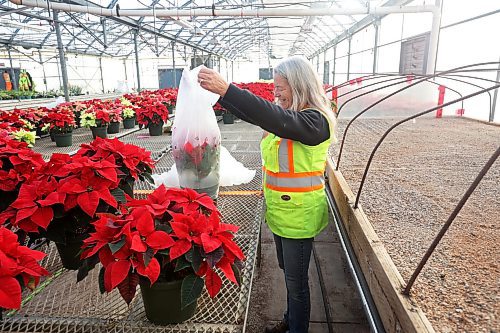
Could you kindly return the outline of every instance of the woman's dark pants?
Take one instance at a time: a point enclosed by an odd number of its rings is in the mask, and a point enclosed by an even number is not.
[[[284,272],[287,291],[287,310],[284,315],[284,320],[288,323],[289,329],[289,333],[308,333],[310,314],[310,293],[308,281],[308,271],[312,248],[313,238],[301,239],[290,239],[274,235],[279,266]]]

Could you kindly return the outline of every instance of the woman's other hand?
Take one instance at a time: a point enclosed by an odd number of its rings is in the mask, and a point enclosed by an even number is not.
[[[229,87],[229,85],[222,77],[217,71],[207,68],[202,68],[198,75],[198,81],[201,87],[207,90],[217,94],[223,97],[226,93]]]

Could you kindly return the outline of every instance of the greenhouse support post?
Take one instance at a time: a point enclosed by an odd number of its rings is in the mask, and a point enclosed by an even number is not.
[[[347,57],[348,55],[347,62],[347,81],[349,81],[350,77],[350,71],[351,53],[351,47],[352,35],[349,35],[348,40],[348,50]]]
[[[10,46],[7,46],[8,58],[9,56],[10,69],[11,75],[10,73],[11,79],[11,81],[13,86],[13,90],[17,90],[17,81],[13,67],[13,64],[11,55]]]
[[[134,35],[134,41],[135,59],[136,63],[137,79],[137,92],[140,92],[141,90],[140,73],[138,47],[138,42],[137,40],[138,36],[138,32],[139,31],[135,30]]]
[[[332,77],[332,85],[335,85],[335,78],[336,72],[335,74],[336,68],[336,55],[337,51],[336,44],[333,48],[334,54],[333,60]]]
[[[172,58],[173,76],[173,87],[177,87],[176,69],[175,58],[175,45],[172,41]]]
[[[42,57],[40,49],[38,52],[39,56],[40,65],[42,66],[43,77],[43,81],[45,86],[45,91],[49,90],[48,89],[47,79],[45,70],[44,63]]]
[[[104,82],[103,74],[102,63],[102,57],[99,57],[99,65],[101,81],[102,91],[103,95],[105,93]]]
[[[374,22],[375,34],[374,39],[373,58],[373,67],[372,74],[375,74],[377,70],[378,52],[379,29],[380,27],[381,21],[378,17]]]
[[[445,86],[441,85],[439,85],[438,90],[439,90],[438,101],[437,106],[441,105],[444,103],[444,99],[446,88]],[[444,109],[440,108],[436,110],[436,118],[441,118],[442,116],[443,110]]]
[[[495,89],[493,99],[492,106],[490,109],[489,122],[493,122],[495,117],[495,111],[497,102],[498,90],[500,89]],[[499,64],[497,72],[496,81],[499,82],[500,80],[500,64]],[[500,63],[500,58],[499,61]]]
[[[430,75],[435,73],[435,68],[437,56],[439,37],[441,21],[441,0],[435,0],[435,7],[438,8],[431,13],[433,13],[432,26],[430,35],[429,46],[429,50],[427,62],[426,74]]]
[[[59,64],[60,64],[62,80],[64,93],[66,102],[70,101],[69,97],[68,82],[68,77],[67,72],[66,61],[64,51],[64,44],[63,46],[58,16],[58,10],[53,10],[54,27],[55,27],[56,34],[59,54]]]

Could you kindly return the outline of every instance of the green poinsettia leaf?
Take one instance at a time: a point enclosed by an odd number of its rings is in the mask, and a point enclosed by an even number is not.
[[[203,261],[203,258],[201,254],[200,249],[198,246],[193,246],[185,255],[186,259],[190,262],[193,269],[196,273],[198,271]]]
[[[151,260],[154,256],[154,254],[153,249],[148,247],[146,251],[146,252],[143,253],[144,264],[146,268],[148,266]]]
[[[110,249],[112,253],[113,254],[114,254],[120,250],[124,245],[126,241],[124,236],[122,236],[122,237],[118,242],[114,243],[108,243]]]
[[[164,256],[169,257],[169,249],[164,249],[166,250],[158,251],[157,253]]]
[[[103,294],[105,293],[105,286],[104,282],[105,268],[103,267],[102,266],[99,272],[98,280],[99,288],[100,293]]]
[[[183,309],[197,300],[201,293],[203,289],[204,284],[203,279],[193,274],[190,274],[183,279],[181,290],[181,308]]]
[[[118,202],[125,203],[126,201],[125,194],[124,190],[118,187],[110,191],[110,192],[113,196]]]
[[[78,270],[77,277],[77,282],[78,282],[82,281],[95,266],[99,263],[99,259],[97,255],[94,255],[89,258],[82,260],[82,263]]]
[[[231,264],[231,266],[233,270],[236,280],[241,287],[241,269],[237,266],[239,265]]]
[[[223,250],[222,246],[207,254],[205,254],[206,259],[209,266],[209,267],[213,268],[222,258],[224,254],[224,250]]]
[[[159,231],[163,231],[169,234],[172,234],[173,230],[169,223],[161,223],[161,221],[156,219],[155,220],[155,229]]]
[[[143,173],[142,175],[146,181],[150,183],[150,184],[154,184],[155,183],[153,178],[152,177],[150,173]]]
[[[175,272],[177,272],[189,267],[191,267],[191,263],[185,259],[185,255],[184,255],[180,257],[176,260]]]

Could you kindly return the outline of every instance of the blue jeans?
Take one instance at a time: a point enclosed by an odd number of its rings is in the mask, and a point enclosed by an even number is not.
[[[308,333],[310,314],[310,293],[308,281],[308,273],[309,265],[312,249],[313,238],[301,239],[290,239],[274,235],[274,238],[279,266],[284,272],[287,291],[287,310],[284,315],[284,320],[288,323],[289,329],[289,333]]]

